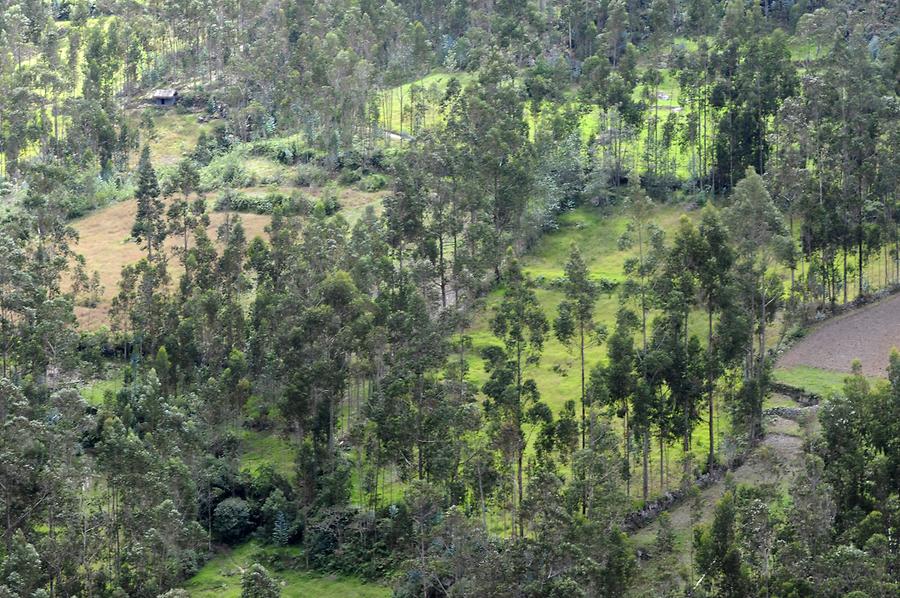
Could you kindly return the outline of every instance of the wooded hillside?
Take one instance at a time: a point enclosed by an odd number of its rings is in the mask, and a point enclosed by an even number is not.
[[[896,350],[900,276],[900,8],[893,0],[182,0],[0,0],[0,597],[364,596],[439,597],[889,597],[900,592],[900,360]]]

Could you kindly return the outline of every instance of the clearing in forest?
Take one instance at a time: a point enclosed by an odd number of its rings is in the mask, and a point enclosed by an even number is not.
[[[387,598],[392,594],[389,587],[373,583],[367,583],[354,578],[322,574],[298,569],[296,562],[303,559],[298,549],[291,547],[277,548],[260,546],[252,541],[230,550],[224,551],[210,561],[184,586],[189,595],[193,597],[237,598],[241,596],[241,574],[255,562],[265,562],[272,575],[281,583],[283,598],[302,598],[306,597],[327,598],[349,597],[366,598]]]
[[[75,252],[84,255],[89,273],[97,269],[105,293],[96,307],[76,306],[75,312],[81,327],[90,330],[109,324],[109,311],[112,299],[118,291],[118,284],[122,268],[145,257],[141,247],[131,240],[131,231],[138,206],[133,199],[106,207],[77,220],[72,223],[79,239],[74,248]],[[248,239],[262,234],[271,217],[256,214],[240,214]],[[207,232],[214,240],[217,228],[226,218],[226,212],[213,212]],[[180,238],[171,237],[166,241],[169,249],[180,244]],[[178,262],[171,260],[173,265]]]

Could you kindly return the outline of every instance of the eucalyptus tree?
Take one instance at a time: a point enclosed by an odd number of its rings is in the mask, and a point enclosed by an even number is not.
[[[655,206],[641,187],[636,175],[629,178],[626,208],[628,219],[625,231],[618,241],[618,246],[620,250],[637,248],[637,255],[626,258],[623,268],[626,279],[621,296],[625,301],[636,301],[640,321],[642,349],[646,351],[648,335],[648,314],[653,306],[653,285],[654,275],[660,266],[661,255],[663,250],[664,232],[651,221]]]
[[[623,441],[624,477],[626,481],[626,491],[630,495],[631,474],[630,470],[631,438],[630,415],[638,388],[638,352],[634,345],[634,335],[640,323],[634,312],[623,307],[616,313],[616,324],[607,342],[608,365],[599,364],[592,370],[590,387],[591,403],[608,407],[623,420]]]
[[[171,202],[166,212],[166,216],[168,223],[168,233],[172,235],[178,235],[182,237],[182,261],[187,258],[189,235],[197,225],[201,224],[200,217],[192,207],[190,195],[199,192],[200,186],[199,172],[196,164],[188,157],[179,162],[176,172],[169,182],[174,191],[178,192],[181,196]],[[204,203],[204,198],[198,194],[196,199]]]
[[[586,402],[587,404],[585,377],[586,372],[585,349],[593,342],[602,341],[605,336],[605,329],[595,327],[593,312],[600,291],[590,279],[587,267],[575,243],[571,247],[569,257],[565,265],[565,276],[562,287],[564,298],[558,309],[558,315],[553,324],[556,337],[564,344],[575,342],[579,350],[581,406],[581,448],[584,449],[588,424],[586,420]]]
[[[447,134],[462,155],[456,154],[457,163],[466,168],[469,175],[464,191],[470,224],[466,230],[470,257],[493,271],[496,279],[500,280],[504,246],[513,245],[522,250],[518,231],[522,230],[529,200],[533,191],[532,162],[534,158],[524,114],[524,95],[517,81],[515,67],[499,53],[492,52],[475,78],[451,104]]]
[[[714,392],[716,381],[723,365],[722,360],[729,361],[730,354],[729,347],[733,347],[733,339],[722,338],[723,327],[718,328],[719,335],[714,335],[714,318],[724,310],[733,308],[733,267],[737,257],[731,244],[727,230],[721,220],[719,213],[713,207],[709,206],[704,209],[697,232],[696,256],[692,263],[695,274],[701,302],[707,313],[706,379],[705,383],[708,400],[708,418],[709,448],[708,463],[711,469],[715,461],[714,406]],[[724,334],[734,333],[725,328]]]
[[[640,379],[634,388],[633,400],[637,424],[633,429],[642,445],[643,461],[643,487],[645,499],[648,491],[648,470],[650,429],[653,413],[658,412],[659,393],[662,389],[658,382],[654,382],[654,375],[646,368],[649,355],[648,332],[648,314],[655,304],[655,278],[664,261],[664,234],[651,220],[654,209],[653,203],[642,188],[636,174],[629,177],[626,205],[628,220],[625,231],[618,241],[619,249],[636,249],[638,253],[625,259],[623,269],[626,276],[619,298],[625,304],[636,304],[641,335],[640,356],[636,364],[636,374]]]
[[[763,179],[749,166],[744,177],[736,186],[732,195],[732,204],[727,213],[728,226],[738,257],[736,264],[741,303],[756,337],[755,341],[751,338],[745,348],[744,384],[742,389],[744,422],[750,439],[754,440],[761,434],[762,402],[766,391],[767,359],[768,352],[767,329],[779,307],[783,296],[783,285],[774,272],[774,266],[785,245],[789,243],[783,218],[765,187]]]
[[[524,534],[524,521],[519,509],[524,497],[524,458],[526,447],[525,426],[536,412],[540,397],[535,380],[526,377],[527,370],[538,363],[549,325],[533,288],[533,283],[523,271],[515,258],[509,256],[504,275],[504,293],[491,321],[491,330],[495,337],[503,343],[502,347],[490,346],[482,351],[490,378],[481,389],[489,399],[485,408],[497,427],[495,433],[513,474],[512,494],[513,533]]]

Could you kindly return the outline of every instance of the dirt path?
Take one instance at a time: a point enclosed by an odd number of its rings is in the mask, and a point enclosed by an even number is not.
[[[745,463],[732,472],[735,483],[751,485],[774,484],[783,488],[789,485],[802,465],[803,453],[803,427],[800,422],[777,416],[767,417],[765,439],[749,456]],[[676,578],[680,578],[682,583],[689,577],[691,532],[692,524],[691,517],[692,505],[690,501],[685,501],[668,511],[676,539],[677,566],[672,570],[672,563],[661,563],[653,557],[655,539],[659,528],[658,523],[652,523],[632,536],[635,548],[651,556],[648,560],[639,560],[635,596],[653,596],[656,589],[662,590]],[[726,481],[722,480],[701,491],[700,499],[701,523],[710,522],[715,505],[726,491]],[[803,408],[796,404],[802,420],[808,412],[814,418],[816,408]],[[781,397],[781,402],[790,401],[785,397]]]
[[[875,304],[827,321],[813,328],[809,334],[785,353],[778,361],[778,367],[808,366],[848,373],[853,359],[861,359],[864,374],[881,377],[885,375],[890,352],[893,347],[900,347],[900,295],[894,295]]]

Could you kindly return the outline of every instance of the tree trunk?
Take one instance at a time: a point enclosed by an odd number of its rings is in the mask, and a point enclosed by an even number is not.
[[[650,443],[650,434],[648,429],[644,429],[642,436],[642,450],[643,470],[642,489],[643,499],[646,504],[649,494],[649,465]]]
[[[847,280],[847,258],[848,250],[845,242],[843,245],[843,302],[845,305],[848,301]]]
[[[664,439],[662,431],[660,431],[659,442],[659,451],[660,461],[659,465],[660,479],[660,493],[663,493],[665,489],[664,478]]]
[[[586,439],[585,435],[586,423],[586,410],[585,401],[586,397],[585,390],[585,352],[584,329],[584,323],[580,321],[580,356],[581,378],[581,447],[583,451],[586,447]]]
[[[630,498],[630,483],[631,479],[630,468],[630,440],[628,420],[628,407],[626,402],[624,416],[625,458],[625,467],[627,476],[626,479],[626,493]]]
[[[714,423],[714,384],[712,366],[713,353],[713,312],[711,308],[708,311],[708,349],[709,360],[707,366],[707,378],[708,408],[709,412],[708,417],[709,449],[709,469],[711,470],[713,466],[715,458]]]

